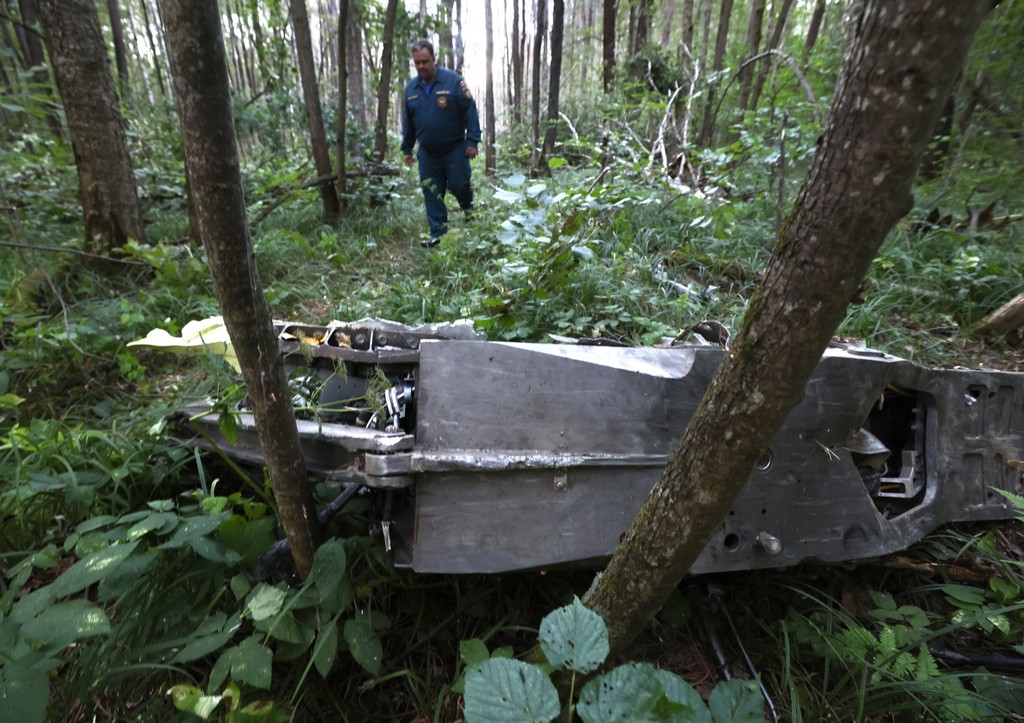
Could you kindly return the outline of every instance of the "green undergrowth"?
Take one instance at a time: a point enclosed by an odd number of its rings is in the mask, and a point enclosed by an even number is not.
[[[216,358],[176,358],[125,346],[157,326],[172,332],[217,310],[202,247],[187,237],[177,149],[153,147],[138,156],[149,239],[121,250],[116,274],[92,269],[76,251],[79,219],[66,150],[40,137],[0,149],[9,214],[0,253],[0,545],[0,682],[3,720],[122,718],[145,720],[453,720],[478,714],[479,673],[515,682],[520,672],[545,690],[544,714],[605,721],[603,685],[636,691],[666,720],[686,704],[719,722],[716,701],[741,699],[712,691],[724,673],[712,658],[716,614],[696,583],[679,592],[627,656],[576,668],[566,658],[537,663],[536,640],[550,639],[542,620],[588,588],[591,572],[456,577],[417,575],[395,570],[378,540],[367,534],[367,500],[359,496],[331,526],[310,578],[300,585],[284,570],[257,576],[256,560],[281,538],[265,473],[187,448],[167,417],[172,410],[197,399],[223,404],[242,393],[239,379]],[[709,183],[694,193],[666,183],[619,128],[608,141],[624,163],[601,177],[598,148],[580,140],[535,179],[510,166],[488,179],[477,166],[477,209],[471,218],[453,209],[451,231],[434,251],[418,246],[426,224],[413,171],[353,183],[345,216],[335,225],[322,221],[316,190],[293,190],[308,170],[300,161],[267,153],[247,134],[244,162],[254,250],[274,317],[317,324],[373,316],[411,324],[469,319],[492,340],[549,341],[554,334],[650,345],[710,317],[735,329],[770,257],[778,214],[772,137],[749,131],[697,158]],[[726,668],[761,683],[782,719],[1002,720],[1021,710],[1019,685],[981,654],[1021,658],[1022,602],[1017,526],[972,533],[947,532],[927,540],[914,553],[945,566],[929,576],[870,566],[854,573],[814,570],[729,576],[727,600],[758,672],[735,670],[743,654],[728,638]],[[968,328],[1021,290],[1020,222],[995,229],[963,226],[964,180],[948,175],[918,190],[919,205],[888,239],[839,333],[925,364],[1010,366],[1020,353],[1007,342],[973,338]],[[975,192],[969,204],[1018,211],[1021,201],[1010,188],[993,187]],[[805,163],[816,135],[805,127],[790,137],[793,164]],[[552,666],[577,671],[577,686],[552,698],[542,679],[563,682]],[[136,129],[140,146],[166,129],[156,121]],[[953,665],[943,649],[971,653],[971,665]],[[801,179],[791,168],[783,194],[791,200]],[[324,505],[341,490],[321,484],[316,497]],[[960,568],[983,571],[983,579],[959,580]],[[951,220],[927,221],[936,206]],[[285,188],[287,201],[269,210]]]

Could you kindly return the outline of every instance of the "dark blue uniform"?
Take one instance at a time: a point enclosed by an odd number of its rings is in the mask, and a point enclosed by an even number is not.
[[[438,67],[433,82],[425,85],[418,76],[407,83],[403,117],[403,135],[401,149],[404,155],[410,156],[417,141],[420,146],[417,155],[420,179],[425,201],[431,239],[438,240],[447,230],[448,214],[444,199],[447,190],[451,191],[463,209],[472,209],[473,196],[469,158],[464,154],[467,146],[476,147],[482,139],[476,105],[463,80],[453,71]]]

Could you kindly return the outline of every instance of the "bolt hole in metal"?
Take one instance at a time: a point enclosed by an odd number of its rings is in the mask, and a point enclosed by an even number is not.
[[[726,550],[733,552],[739,548],[739,536],[734,533],[729,533],[724,537],[723,544]]]

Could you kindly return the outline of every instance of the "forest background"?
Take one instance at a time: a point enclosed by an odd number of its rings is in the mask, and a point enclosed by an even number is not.
[[[590,574],[445,578],[398,574],[365,532],[357,503],[335,525],[315,573],[301,589],[253,581],[251,566],[280,534],[266,476],[189,450],[167,429],[167,413],[195,398],[231,405],[244,393],[239,380],[216,359],[181,360],[126,347],[156,326],[175,332],[218,309],[187,186],[163,19],[167,4],[144,0],[5,1],[0,9],[0,204],[5,219],[0,244],[0,447],[3,578],[0,630],[4,719],[164,718],[183,716],[454,720],[461,715],[465,666],[532,648],[541,616],[587,590]],[[248,219],[261,279],[275,317],[316,323],[375,315],[411,324],[469,318],[492,339],[544,341],[551,333],[649,344],[709,317],[737,327],[816,149],[847,43],[846,3],[788,0],[412,2],[233,2],[219,4]],[[770,714],[785,718],[1004,719],[1022,709],[1019,670],[1024,603],[1019,530],[1003,526],[942,530],[906,556],[851,570],[800,569],[715,580],[728,594],[710,596],[707,580],[687,582],[623,659],[644,660],[681,675],[705,695],[726,675],[751,676],[744,649],[761,675]],[[1020,369],[1021,111],[1024,8],[1003,1],[982,25],[919,173],[915,207],[882,247],[839,333],[921,363]],[[411,40],[434,38],[441,63],[465,73],[478,98],[487,138],[474,180],[483,211],[459,222],[436,253],[417,246],[424,222],[417,179],[397,162],[396,132]],[[717,662],[723,598],[738,628]],[[338,491],[321,483],[314,492],[322,504]]]

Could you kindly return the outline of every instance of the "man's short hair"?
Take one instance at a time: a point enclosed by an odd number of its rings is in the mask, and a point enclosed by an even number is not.
[[[423,50],[427,50],[432,58],[435,57],[433,44],[429,40],[421,39],[414,42],[410,47],[411,54]]]

